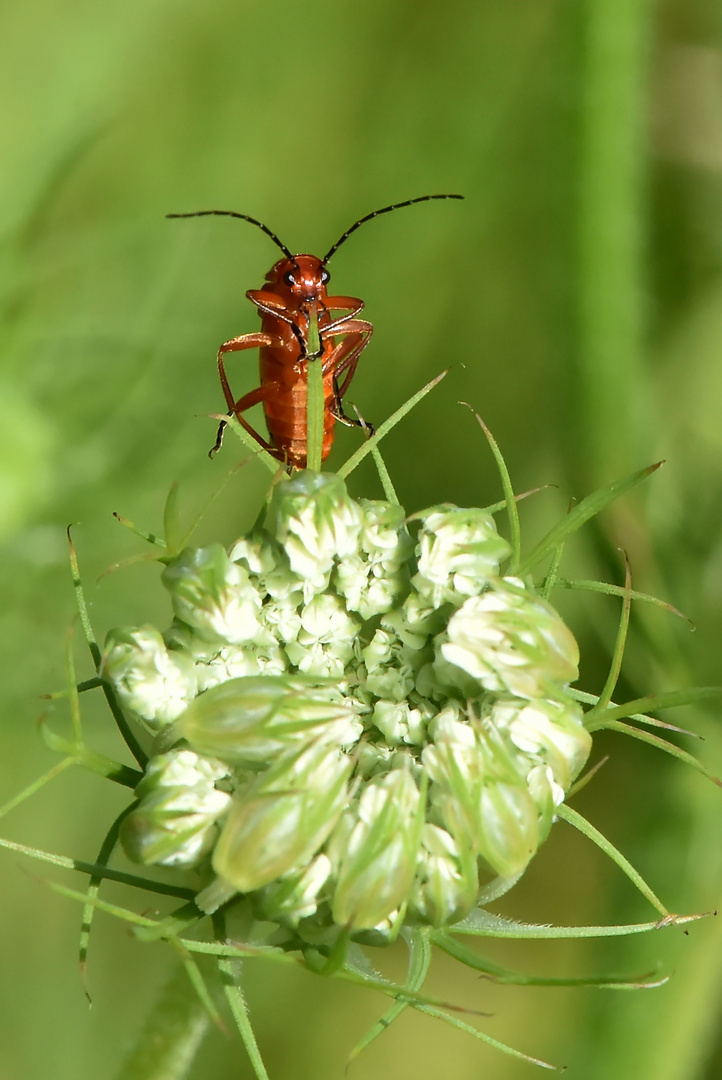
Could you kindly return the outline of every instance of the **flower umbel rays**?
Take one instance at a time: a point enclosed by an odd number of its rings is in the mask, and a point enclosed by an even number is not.
[[[248,899],[256,918],[275,922],[286,945],[332,947],[341,934],[379,943],[392,941],[404,925],[443,927],[469,914],[485,881],[519,876],[549,831],[557,808],[588,757],[591,740],[568,688],[577,676],[577,647],[571,632],[528,581],[501,573],[510,549],[486,511],[437,506],[406,522],[402,509],[393,503],[351,499],[340,477],[303,472],[276,484],[264,525],[226,551],[219,545],[182,551],[162,573],[176,618],[163,636],[151,626],[118,630],[108,636],[102,672],[123,705],[157,740],[144,777],[137,789],[139,804],[124,823],[121,837],[129,857],[144,863],[199,867],[206,879],[199,901],[208,910],[239,893]]]

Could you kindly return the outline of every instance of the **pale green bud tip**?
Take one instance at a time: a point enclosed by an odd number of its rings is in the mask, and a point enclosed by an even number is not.
[[[139,863],[183,867],[192,867],[213,847],[217,833],[214,822],[228,810],[230,795],[214,786],[229,775],[227,767],[219,762],[201,758],[191,750],[174,750],[150,759],[144,776],[137,786],[135,792],[140,801],[138,807],[125,818],[121,826],[120,839],[129,858]]]
[[[312,859],[327,838],[348,800],[348,780],[352,767],[352,759],[319,740],[297,750],[288,751],[245,789],[237,793],[213,856],[213,865],[217,874],[244,893],[259,889]]]
[[[334,867],[336,880],[332,906],[334,921],[340,926],[355,930],[370,930],[392,917],[395,911],[405,905],[414,877],[417,861],[421,821],[419,791],[407,769],[395,769],[382,777],[372,779],[366,786],[357,802],[346,811],[329,844],[328,853]]]
[[[177,720],[177,731],[196,751],[212,755],[232,764],[252,763],[267,764],[280,752],[304,740],[322,738],[327,745],[348,746],[357,740],[362,730],[351,705],[335,687],[301,675],[237,677],[214,686],[197,697]]]

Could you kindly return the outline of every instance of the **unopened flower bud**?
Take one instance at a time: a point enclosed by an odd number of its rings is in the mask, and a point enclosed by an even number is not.
[[[434,743],[423,750],[422,759],[431,780],[431,803],[435,814],[457,844],[460,854],[465,857],[471,849],[482,858],[494,871],[504,877],[510,877],[525,867],[538,845],[538,812],[526,782],[526,768],[520,772],[519,764],[491,724],[480,728],[451,718],[432,726]]]
[[[409,905],[409,918],[425,925],[440,927],[457,921],[465,916],[474,905],[478,891],[478,875],[475,854],[468,850],[461,850],[447,831],[433,824],[425,823],[422,829],[418,867]]]
[[[162,575],[163,582],[170,593],[176,616],[193,628],[196,634],[208,641],[229,644],[252,641],[261,629],[259,621],[261,598],[252,583],[247,570],[241,565],[230,560],[224,548],[219,544],[213,544],[205,548],[185,550],[167,566]]]
[[[177,730],[194,749],[232,764],[265,763],[302,738],[315,738],[320,735],[340,746],[355,731],[353,711],[336,689],[329,686],[319,686],[315,680],[299,675],[237,677],[214,686],[197,697],[177,720]]]
[[[296,607],[301,599],[302,583],[292,569],[285,553],[270,535],[262,530],[251,536],[241,538],[232,547],[229,554],[230,559],[247,569],[260,595],[269,596],[279,601],[290,602],[293,597]]]
[[[418,672],[427,657],[419,650],[408,647],[387,630],[378,628],[370,642],[361,653],[366,669],[366,688],[377,697],[398,701],[404,700],[413,690]]]
[[[585,764],[591,749],[592,738],[583,725],[583,714],[578,704],[569,698],[561,697],[557,699],[527,701],[516,699],[500,699],[494,705],[490,720],[499,731],[506,731],[512,743],[532,761],[545,763],[550,769],[555,783],[565,792]]]
[[[335,475],[302,471],[292,478],[278,483],[274,490],[269,513],[268,528],[285,552],[291,567],[303,588],[306,600],[327,586],[334,563],[356,553],[361,514],[358,505],[349,498],[343,481]]]
[[[298,749],[288,751],[247,787],[236,795],[213,855],[213,867],[217,874],[241,892],[249,892],[260,888],[309,862],[327,838],[347,802],[349,777],[353,764],[350,758],[319,739]]]
[[[319,897],[331,873],[331,863],[327,855],[321,853],[310,864],[275,881],[260,890],[257,897],[258,908],[263,918],[274,920],[293,927],[297,926],[300,921],[314,915],[318,907]]]
[[[422,763],[431,781],[430,798],[433,816],[450,834],[460,852],[478,854],[478,814],[480,790],[486,771],[483,749],[474,728],[454,715],[454,708],[447,708],[429,725],[429,733],[434,741],[422,751]]]
[[[215,821],[228,809],[230,795],[214,786],[216,782],[228,776],[228,769],[222,763],[203,758],[189,750],[173,750],[150,759],[144,776],[135,789],[135,794],[140,800],[139,806],[126,817],[121,825],[120,836],[125,851],[131,860],[148,865],[152,864],[191,868],[210,849],[216,837]]]
[[[335,571],[334,582],[337,589],[344,596],[349,609],[357,612],[365,619],[387,612],[408,588],[408,572],[405,565],[413,549],[413,544],[404,523],[404,511],[399,505],[379,501],[361,500],[359,504],[362,514],[361,529],[356,553],[341,561]]]
[[[262,611],[262,620],[264,625],[278,641],[286,644],[297,639],[301,626],[301,616],[298,609],[298,596],[294,598],[274,599],[265,602]]]
[[[404,909],[416,868],[421,821],[419,791],[409,771],[398,767],[382,777],[374,777],[365,786],[358,803],[347,810],[335,830],[328,847],[328,853],[335,870],[335,886],[332,904],[333,917],[336,924],[353,931],[374,929],[398,909]]]
[[[233,562],[244,566],[254,578],[261,579],[273,572],[277,564],[270,536],[263,533],[241,537],[231,548],[229,552],[229,559]]]
[[[531,768],[526,777],[526,785],[537,811],[538,846],[547,838],[555,817],[556,808],[564,801],[564,791],[554,780],[551,769],[539,763]]]
[[[551,696],[577,677],[578,649],[575,639],[560,617],[548,603],[527,590],[519,579],[509,578],[495,584],[480,596],[471,597],[451,616],[445,638],[438,643],[442,659],[470,675],[488,690],[506,692],[528,699]]]
[[[411,708],[407,701],[393,700],[389,701],[379,700],[374,704],[372,717],[374,725],[383,733],[386,743],[390,746],[398,746],[404,744],[421,746],[425,738],[425,726],[421,711],[417,708]]]
[[[493,870],[502,877],[510,878],[518,874],[525,868],[537,849],[539,842],[538,811],[525,783],[512,784],[491,780],[482,784],[479,808],[479,820],[480,830],[478,838],[479,853]]]
[[[341,600],[332,594],[324,593],[313,598],[300,612],[300,626],[296,639],[287,643],[286,652],[291,663],[307,674],[337,680],[341,678],[347,665],[355,655],[355,642],[360,624],[346,610]]]
[[[152,625],[143,627],[111,630],[106,639],[101,675],[113,688],[122,707],[144,722],[149,731],[155,733],[180,715],[195,695],[197,686],[192,661],[181,652],[167,649],[160,633]]]
[[[458,604],[465,598],[480,593],[490,579],[498,574],[499,564],[510,552],[509,544],[498,534],[493,517],[483,510],[441,506],[427,511],[419,517],[422,523],[417,546],[418,570],[412,581],[416,591],[435,607],[450,601]]]

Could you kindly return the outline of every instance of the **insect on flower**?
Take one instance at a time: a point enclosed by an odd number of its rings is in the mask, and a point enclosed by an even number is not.
[[[226,216],[242,219],[260,228],[283,253],[284,258],[275,263],[266,276],[264,288],[245,293],[261,314],[262,331],[238,336],[222,344],[218,351],[218,368],[229,416],[233,415],[263,448],[281,462],[303,469],[307,461],[307,407],[308,363],[319,361],[322,366],[324,400],[323,461],[330,453],[336,421],[373,432],[369,424],[346,416],[342,402],[355,373],[358,361],[374,330],[371,323],[359,317],[365,305],[359,298],[328,294],[327,287],[330,277],[326,264],[357,227],[379,215],[421,202],[439,199],[462,199],[461,195],[437,194],[422,196],[376,210],[357,220],[332,246],[323,258],[308,254],[293,254],[265,224],[247,214],[218,210],[166,215],[171,218]],[[260,385],[236,400],[229,384],[224,362],[225,353],[258,348],[260,352]],[[251,425],[243,414],[258,403],[263,405],[270,442]],[[210,457],[221,447],[226,422],[222,420]]]

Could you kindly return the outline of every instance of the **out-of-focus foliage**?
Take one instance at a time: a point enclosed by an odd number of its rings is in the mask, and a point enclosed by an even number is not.
[[[112,625],[167,619],[156,568],[144,563],[93,583],[107,565],[139,549],[110,512],[159,529],[165,491],[176,478],[190,519],[243,455],[232,439],[212,463],[206,458],[223,400],[213,361],[219,343],[258,325],[244,291],[259,285],[278,252],[258,230],[233,220],[166,221],[164,213],[219,207],[259,216],[294,250],[324,252],[353,220],[380,205],[429,192],[462,191],[466,203],[428,203],[370,222],[332,260],[334,290],[364,298],[375,332],[349,397],[376,423],[443,367],[454,366],[449,378],[389,437],[384,456],[408,510],[442,501],[481,506],[500,497],[494,465],[464,399],[478,408],[503,447],[518,490],[550,482],[559,486],[522,505],[528,537],[592,488],[663,456],[669,462],[639,497],[626,499],[568,553],[567,576],[621,578],[619,544],[630,554],[635,586],[664,596],[695,619],[696,635],[661,611],[638,612],[623,673],[632,692],[719,681],[722,484],[722,5],[719,0],[546,0],[369,1],[353,4],[130,0],[122,5],[26,0],[0,16],[0,531],[0,653],[3,675],[1,790],[9,796],[52,762],[37,736],[38,694],[63,685],[63,636],[74,615],[63,530],[72,521],[98,634]],[[622,944],[503,946],[505,962],[534,972],[647,971],[658,963],[677,972],[668,987],[639,994],[493,987],[440,961],[431,992],[488,1013],[489,1034],[571,1067],[585,1080],[718,1077],[722,950],[719,925],[710,922]],[[3,1017],[3,1076],[78,1079],[113,1072],[165,977],[166,953],[128,940],[123,928],[98,917],[90,946],[90,1013],[74,963],[80,909],[54,896],[5,855],[0,1012]],[[608,738],[609,762],[578,804],[627,854],[673,910],[705,910],[718,905],[722,880],[719,794],[697,776],[643,747]],[[339,1077],[348,1049],[384,1003],[300,973],[294,980],[249,963],[247,995],[272,1077]],[[649,917],[625,879],[561,824],[503,910],[532,922],[624,922]],[[526,1076],[534,1070],[410,1013],[352,1066],[354,1077]],[[125,795],[74,771],[3,821],[2,834],[91,861]],[[618,614],[609,598],[565,593],[560,602],[588,657],[582,686],[601,688]],[[252,522],[266,475],[251,462],[230,480],[200,527],[198,541],[231,540]],[[248,1075],[240,1047],[214,1034],[192,1072],[207,1079]],[[708,738],[701,755],[713,770],[722,762],[719,716],[678,716]],[[89,700],[84,718],[97,745],[119,754],[102,707]],[[242,354],[228,363],[237,393],[255,386],[255,361]],[[331,466],[358,444],[358,432],[341,430]],[[355,479],[355,494],[381,494],[370,469]],[[401,956],[389,956],[389,972],[401,978]]]

